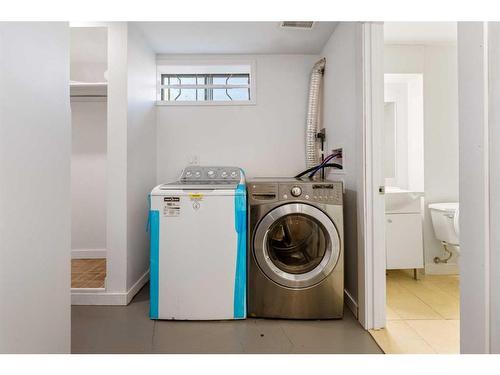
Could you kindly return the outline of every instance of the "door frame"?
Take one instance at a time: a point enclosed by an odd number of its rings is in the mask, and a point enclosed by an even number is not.
[[[363,22],[362,27],[362,85],[363,137],[362,199],[363,203],[362,230],[364,237],[358,249],[358,284],[359,306],[359,320],[366,329],[374,329],[383,328],[386,323],[386,293],[385,270],[386,263],[385,248],[384,195],[384,184],[382,170],[382,147],[384,88],[383,50],[384,46],[383,22]]]
[[[500,156],[495,146],[499,133],[499,112],[497,104],[500,91],[499,87],[500,25],[496,22],[458,22],[457,43],[459,86],[459,147],[462,151],[459,155],[460,244],[461,252],[459,260],[460,274],[460,353],[500,353],[498,314],[498,280],[498,245],[500,237],[498,212],[500,191],[499,178]]]

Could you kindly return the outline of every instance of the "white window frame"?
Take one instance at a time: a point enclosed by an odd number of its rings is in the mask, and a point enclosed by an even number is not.
[[[157,59],[157,98],[156,105],[161,106],[225,106],[237,106],[254,105],[257,103],[256,98],[256,62],[252,60],[173,60]],[[161,78],[163,74],[214,74],[237,73],[243,73],[249,72],[250,78],[250,82],[249,86],[250,92],[250,100],[240,101],[171,101],[161,100],[161,91],[163,87]],[[193,85],[193,87],[200,88],[239,88],[243,85]],[[184,88],[189,88],[189,85],[183,85]]]

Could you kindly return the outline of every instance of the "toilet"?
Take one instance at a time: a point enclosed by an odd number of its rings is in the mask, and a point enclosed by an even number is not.
[[[459,241],[459,202],[451,202],[449,203],[435,203],[428,205],[431,213],[432,222],[436,238],[444,244],[452,245],[458,247],[460,242]]]

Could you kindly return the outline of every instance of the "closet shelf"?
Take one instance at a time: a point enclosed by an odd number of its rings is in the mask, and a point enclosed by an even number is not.
[[[90,82],[70,81],[70,97],[107,97],[107,82]]]

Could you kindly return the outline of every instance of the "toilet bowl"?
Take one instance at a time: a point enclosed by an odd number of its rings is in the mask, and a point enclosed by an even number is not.
[[[436,238],[445,244],[456,246],[459,246],[459,202],[452,202],[450,203],[435,203],[428,205],[431,213],[432,222]]]

